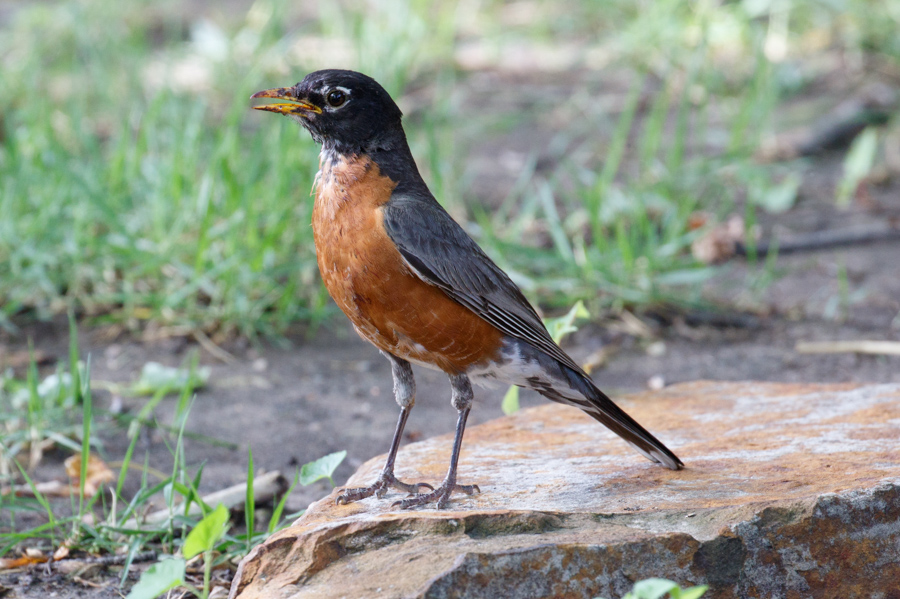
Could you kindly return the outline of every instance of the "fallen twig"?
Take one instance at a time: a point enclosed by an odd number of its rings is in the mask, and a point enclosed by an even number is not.
[[[855,96],[843,102],[819,118],[811,126],[794,129],[765,142],[757,154],[758,158],[767,161],[776,161],[789,160],[803,156],[812,156],[847,147],[860,132],[869,126],[886,124],[897,109],[898,95],[896,89],[884,84],[878,83],[867,86]]]
[[[254,497],[256,504],[268,502],[280,493],[284,493],[288,487],[287,481],[278,470],[254,477],[253,487]],[[241,483],[202,497],[203,502],[208,505],[214,506],[220,503],[229,509],[243,504],[246,499],[247,483]],[[133,517],[121,525],[122,528],[136,528],[139,524],[157,524],[167,521],[173,514],[181,514],[182,508],[175,506],[172,511],[167,508],[153,512],[139,519]],[[190,507],[187,515],[194,516],[201,514],[201,507],[195,502]],[[86,518],[93,518],[89,514]]]
[[[209,353],[214,357],[224,363],[230,365],[239,361],[236,357],[213,342],[206,334],[199,330],[195,330],[193,333],[195,340]]]
[[[81,558],[80,561],[87,563],[105,566],[114,565],[124,565],[128,559],[128,555],[109,555],[107,556],[102,556]],[[147,562],[156,560],[158,555],[156,551],[150,550],[136,553],[132,556],[130,562],[135,563]]]
[[[792,235],[788,238],[775,241],[761,241],[755,245],[755,254],[759,257],[763,257],[772,251],[776,251],[780,254],[826,249],[837,247],[887,241],[900,241],[900,228],[889,225],[884,226],[837,230],[826,230],[803,234]],[[738,242],[735,248],[735,254],[745,256],[751,254],[750,250],[744,242]]]
[[[819,353],[833,354],[834,353],[858,353],[882,355],[896,355],[900,356],[900,342],[869,340],[852,340],[848,341],[798,342],[795,346],[795,351],[808,354]]]

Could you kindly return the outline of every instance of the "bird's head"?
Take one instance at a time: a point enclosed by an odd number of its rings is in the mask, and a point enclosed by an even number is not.
[[[322,70],[311,73],[293,87],[269,89],[255,93],[250,98],[265,98],[283,101],[257,106],[253,108],[287,115],[297,121],[310,132],[315,141],[342,152],[360,152],[390,141],[399,132],[402,136],[401,111],[383,87],[370,77],[358,72],[346,70]]]

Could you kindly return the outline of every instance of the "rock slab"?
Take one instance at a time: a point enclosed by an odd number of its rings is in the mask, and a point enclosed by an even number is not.
[[[900,385],[803,385],[697,382],[625,398],[618,403],[677,453],[687,468],[674,473],[648,461],[579,410],[551,404],[476,426],[467,432],[460,465],[460,483],[480,485],[481,495],[456,497],[447,510],[400,511],[390,505],[402,496],[396,493],[344,506],[334,505],[335,493],[312,505],[302,518],[252,551],[241,563],[229,596],[242,599],[271,598],[563,598],[622,597],[638,579],[663,576],[685,585],[708,584],[707,597],[820,597],[900,599]],[[401,480],[439,482],[444,474],[453,438],[446,436],[408,445],[399,452],[397,473]],[[366,462],[347,483],[359,487],[377,478],[384,456]]]

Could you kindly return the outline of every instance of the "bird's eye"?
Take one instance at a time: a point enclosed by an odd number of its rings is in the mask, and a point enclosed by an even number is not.
[[[336,89],[329,92],[326,97],[326,100],[329,106],[336,108],[341,106],[345,103],[347,99],[347,95],[343,90]]]

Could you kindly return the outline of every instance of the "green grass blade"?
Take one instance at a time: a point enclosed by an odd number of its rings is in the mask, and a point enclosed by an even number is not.
[[[69,332],[69,352],[70,374],[72,378],[72,392],[74,396],[74,402],[77,406],[82,400],[81,393],[82,391],[81,386],[79,364],[79,355],[77,329],[74,314],[70,309],[68,316]]]
[[[281,516],[285,507],[287,500],[291,493],[299,482],[300,473],[298,468],[290,486],[280,499],[273,510],[267,529],[270,535],[278,530],[281,520]]]
[[[253,537],[255,529],[255,509],[254,480],[254,471],[255,471],[253,459],[252,448],[248,447],[248,461],[246,491],[245,502],[245,521],[247,533],[247,554],[253,546]]]
[[[93,417],[92,398],[89,381],[90,363],[90,356],[88,356],[84,385],[81,391],[83,428],[82,433],[81,458],[79,477],[79,504],[78,515],[79,521],[84,515],[84,492],[90,458],[90,451]],[[74,387],[74,381],[78,379],[73,379],[73,389]]]

